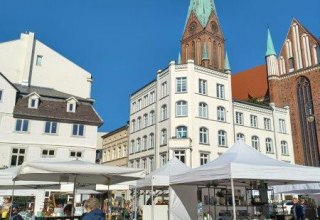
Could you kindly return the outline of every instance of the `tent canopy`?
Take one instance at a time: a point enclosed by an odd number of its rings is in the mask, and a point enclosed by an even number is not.
[[[175,157],[173,159],[169,161],[163,166],[152,172],[145,177],[145,179],[139,180],[137,182],[137,188],[142,188],[149,187],[152,185],[156,187],[170,186],[169,185],[169,181],[171,176],[187,172],[191,170],[191,168],[186,165],[180,161],[180,160]]]
[[[274,193],[288,193],[305,194],[309,194],[320,193],[320,183],[308,183],[304,184],[298,184],[280,185],[276,185],[272,187],[274,191]]]
[[[42,181],[65,182],[74,182],[84,184],[106,184],[104,185],[114,184],[125,181],[136,180],[144,177],[144,171],[139,169],[101,165],[80,160],[59,161],[52,159],[43,160],[23,163],[20,170],[14,180],[25,180]]]
[[[279,184],[278,185],[291,183],[316,182],[320,182],[320,169],[318,168],[296,165],[277,160],[263,154],[247,145],[243,141],[239,141],[218,158],[204,165],[194,169],[189,172],[182,174],[173,176],[171,179],[170,184],[202,184],[206,185],[221,181],[230,181],[227,183],[229,186],[231,177],[239,185],[243,184],[245,185],[249,184],[251,180],[263,180],[271,185]]]

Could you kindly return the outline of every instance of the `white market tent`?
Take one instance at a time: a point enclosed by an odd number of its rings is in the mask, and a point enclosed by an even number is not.
[[[307,183],[305,184],[296,184],[282,185],[278,185],[272,186],[274,193],[286,193],[305,194],[309,194],[320,193],[320,183]]]
[[[263,180],[270,185],[292,184],[312,182],[320,182],[320,169],[318,168],[296,165],[277,160],[263,154],[247,145],[243,141],[239,141],[218,158],[204,165],[194,169],[189,172],[171,177],[170,185],[180,184],[189,185],[206,185],[215,182],[219,183],[223,182],[231,185],[233,201],[233,205],[235,205],[234,196],[234,185],[248,184],[252,180]],[[233,214],[235,217],[235,207],[233,207]]]

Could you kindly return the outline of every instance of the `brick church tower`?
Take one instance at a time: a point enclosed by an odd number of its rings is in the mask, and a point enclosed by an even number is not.
[[[291,121],[294,149],[296,163],[311,166],[320,166],[320,73],[320,41],[295,19],[293,19],[279,56],[276,55],[271,36],[270,31],[268,31],[267,51],[266,56],[266,62],[268,78],[269,96],[270,102],[274,103],[278,106],[289,106],[291,114]]]
[[[181,43],[181,63],[186,63],[188,59],[194,60],[196,65],[203,66],[207,68],[214,69],[220,71],[225,71],[225,42],[221,28],[218,19],[214,2],[211,0],[191,0],[190,4],[187,18],[184,32]]]

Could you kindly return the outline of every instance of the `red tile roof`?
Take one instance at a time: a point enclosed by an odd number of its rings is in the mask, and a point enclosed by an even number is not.
[[[262,65],[232,75],[232,93],[233,99],[240,100],[248,100],[249,96],[260,99],[265,97],[265,96],[268,91],[267,71],[265,65]]]

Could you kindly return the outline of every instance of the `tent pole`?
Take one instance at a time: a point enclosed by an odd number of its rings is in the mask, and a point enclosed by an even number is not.
[[[73,195],[72,210],[71,215],[74,216],[76,202],[75,201],[76,189],[77,175],[76,173],[74,180],[74,181],[73,185],[74,183],[73,190]]]
[[[108,214],[108,218],[111,217],[111,201],[109,200],[111,200],[110,185],[110,178],[108,178],[108,204],[107,208],[108,208],[107,212]]]
[[[134,219],[137,220],[137,218],[138,214],[137,216],[138,207],[137,202],[138,204],[137,197],[137,184],[135,187],[135,198],[134,196],[135,200],[135,213],[134,211],[135,214]]]
[[[11,219],[12,211],[13,203],[14,199],[15,185],[15,181],[13,181],[13,186],[11,200],[11,206],[9,208],[9,219]]]
[[[231,179],[231,183],[232,197],[233,214],[233,219],[235,220],[237,219],[236,212],[235,197],[234,182],[232,177]]]
[[[150,219],[154,220],[154,198],[153,193],[154,195],[153,181],[151,184],[151,199],[152,203],[151,212],[152,218]]]

